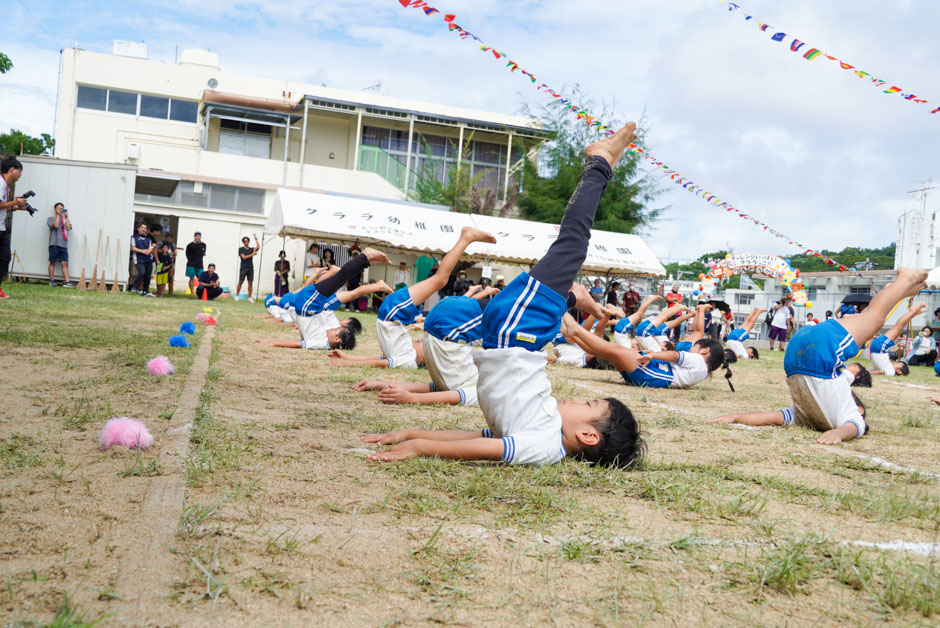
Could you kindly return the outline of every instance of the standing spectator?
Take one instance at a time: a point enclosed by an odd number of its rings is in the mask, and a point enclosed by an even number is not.
[[[774,350],[774,340],[779,342],[780,351],[785,351],[787,342],[787,332],[794,327],[793,317],[794,313],[790,303],[790,297],[784,297],[773,306],[771,312],[771,324],[769,337],[770,351]]]
[[[304,284],[308,277],[312,275],[314,269],[319,268],[321,264],[319,253],[319,248],[316,243],[312,243],[309,248],[307,253],[305,255],[305,259],[303,276]]]
[[[137,233],[132,237],[130,248],[135,254],[135,263],[137,271],[137,275],[131,289],[132,292],[137,292],[142,296],[156,296],[149,292],[154,263],[155,244],[148,234],[148,225],[142,221],[137,228]]]
[[[457,275],[457,280],[454,285],[454,296],[463,296],[470,287],[474,285],[473,281],[468,279],[466,271],[460,270]]]
[[[604,293],[604,289],[600,285],[600,279],[596,278],[594,281],[594,285],[590,288],[589,292],[596,302],[601,303],[603,298]]]
[[[173,269],[173,259],[169,249],[169,242],[163,241],[157,249],[157,267],[156,276],[157,292],[156,296],[161,297],[165,296],[165,289],[172,276]]]
[[[286,251],[282,250],[279,253],[278,259],[275,263],[274,268],[275,272],[274,295],[280,297],[289,292],[289,275],[291,267],[289,262],[286,258]]]
[[[495,279],[495,283],[493,287],[499,290],[503,290],[505,288],[504,277],[503,275],[497,275]]]
[[[322,254],[321,261],[321,266],[324,268],[329,268],[332,266],[336,265],[335,254],[332,248],[325,248]]]
[[[68,233],[72,228],[68,215],[68,211],[62,203],[56,203],[54,207],[55,216],[47,218],[47,224],[50,230],[49,237],[49,286],[57,285],[54,278],[55,264],[60,262],[64,280],[63,287],[74,288],[75,284],[70,281],[68,263]]]
[[[671,292],[667,293],[665,297],[667,308],[677,304],[682,304],[684,299],[680,291],[679,285],[677,283],[672,286]],[[705,313],[706,325],[706,335],[714,338],[718,326],[712,325],[712,318],[709,312]],[[671,330],[670,336],[674,342],[679,340],[680,327],[676,327]]]
[[[676,304],[683,304],[683,297],[680,291],[680,288],[678,284],[674,284],[672,287],[671,292],[665,295],[666,303],[667,308],[672,306]]]
[[[188,280],[189,292],[195,294],[195,287],[194,285],[203,269],[204,256],[206,255],[207,245],[201,241],[201,232],[194,232],[194,241],[187,245],[185,251],[187,262],[185,273]]]
[[[171,258],[171,272],[168,277],[167,292],[171,297],[174,293],[174,280],[176,264],[176,260],[178,252],[174,235],[170,232],[164,232],[164,243],[166,243],[168,247],[168,253]]]
[[[411,276],[407,268],[405,261],[401,261],[398,268],[395,272],[394,277],[394,289],[398,290],[409,285],[409,281]]]
[[[609,291],[607,292],[606,301],[607,304],[617,306],[619,299],[617,293],[620,286],[619,282],[615,281],[610,287]]]
[[[641,300],[640,295],[636,289],[635,283],[630,281],[623,295],[623,309],[628,316],[636,312],[639,308]]]
[[[255,247],[249,247],[250,241],[247,236],[242,238],[242,247],[238,249],[238,254],[240,261],[239,277],[235,294],[233,299],[238,301],[244,279],[247,279],[248,286],[248,301],[253,303],[254,299],[252,293],[254,273],[253,262],[253,258],[259,251],[261,247],[256,235],[254,233]]]
[[[221,296],[223,292],[219,284],[220,278],[215,272],[215,264],[210,263],[205,271],[200,274],[198,278],[197,296],[200,300],[205,291],[208,300],[213,300]]]
[[[0,178],[2,182],[0,186],[0,299],[11,298],[2,291],[2,282],[6,277],[11,260],[10,239],[11,234],[6,225],[9,212],[26,209],[26,202],[24,198],[18,197],[12,200],[8,200],[10,195],[9,186],[19,180],[23,166],[15,157],[9,156],[0,163]]]

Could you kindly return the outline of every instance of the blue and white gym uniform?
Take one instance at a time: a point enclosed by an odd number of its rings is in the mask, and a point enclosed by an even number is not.
[[[668,327],[665,323],[663,323],[656,327],[656,329],[654,337],[658,343],[662,346],[662,344],[669,340],[668,336],[670,331]]]
[[[587,358],[587,354],[580,346],[575,343],[570,343],[560,332],[552,341],[558,364],[566,364],[583,368],[586,366]]]
[[[614,338],[616,343],[626,348],[632,348],[633,344],[629,334],[635,327],[633,323],[628,318],[624,318],[617,321],[614,330]]]
[[[681,341],[676,343],[676,351],[681,352],[688,352],[692,350],[694,343],[690,341]]]
[[[874,363],[875,369],[880,370],[887,376],[895,376],[896,372],[888,353],[896,347],[895,341],[890,339],[885,335],[881,335],[871,341],[870,348],[872,362]]]
[[[744,328],[736,328],[729,333],[726,343],[727,347],[732,350],[739,359],[748,359],[749,357],[745,347],[743,343],[751,338],[749,334]]]
[[[431,377],[431,391],[454,391],[458,393],[461,405],[472,406],[478,405],[477,387],[478,373],[472,357],[473,345],[478,344],[482,338],[482,310],[478,299],[460,296],[446,298],[438,302],[431,310],[424,323],[423,347],[426,366]]]
[[[474,352],[474,359],[479,371],[478,386],[479,402],[488,426],[482,435],[502,439],[504,449],[502,461],[509,463],[556,463],[566,456],[561,430],[562,422],[546,371],[546,355],[543,349],[560,331],[562,317],[575,300],[565,298],[585,259],[595,212],[612,174],[609,164],[601,157],[589,156],[580,181],[568,205],[556,240],[530,273],[522,273],[489,302],[483,314],[483,351]]]
[[[377,329],[377,335],[383,358],[388,361],[388,368],[417,368],[417,354],[407,327],[414,323],[415,319],[420,313],[420,309],[414,304],[407,286],[396,291],[385,298],[378,312]]]
[[[856,427],[858,437],[865,433],[865,423],[852,397],[850,386],[855,377],[850,372],[844,370],[844,360],[857,354],[859,350],[853,338],[835,318],[814,326],[801,328],[792,338],[786,349],[784,365],[794,407],[790,410],[793,424],[809,427],[822,432],[837,428],[851,421]]]
[[[277,319],[281,319],[281,309],[276,300],[273,294],[268,294],[264,300],[264,305],[268,313],[273,317]]]
[[[651,353],[661,351],[661,347],[659,343],[655,338],[658,334],[658,327],[654,325],[651,318],[647,318],[637,324],[635,333],[637,342],[642,350]]]
[[[293,303],[294,293],[287,293],[281,297],[279,305],[281,309],[281,318],[284,323],[295,323],[295,318],[293,314]]]
[[[680,351],[678,360],[674,363],[660,360],[652,360],[647,364],[639,367],[631,372],[621,371],[621,375],[627,383],[636,386],[654,388],[687,388],[695,385],[707,379],[709,374],[707,364],[703,356],[699,354]]]

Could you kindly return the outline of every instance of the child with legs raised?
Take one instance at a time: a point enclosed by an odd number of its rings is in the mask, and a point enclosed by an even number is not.
[[[386,368],[416,368],[424,362],[423,347],[419,343],[413,343],[407,328],[414,323],[425,300],[445,287],[451,274],[468,246],[474,242],[495,243],[495,238],[484,231],[467,226],[463,228],[457,242],[441,261],[435,274],[411,286],[405,286],[384,299],[378,313],[377,334],[382,356],[378,358],[350,355],[336,349],[329,353],[333,365],[370,366]]]
[[[341,324],[333,312],[340,304],[376,291],[391,291],[384,282],[363,285],[352,291],[338,291],[351,278],[357,276],[372,264],[386,264],[390,262],[384,253],[367,247],[360,256],[352,257],[340,270],[333,267],[326,272],[312,277],[303,288],[292,295],[292,303],[301,339],[289,341],[273,339],[258,342],[275,347],[325,350],[333,347],[354,348],[356,331],[361,331],[361,325],[356,318],[345,319]]]
[[[464,296],[445,298],[436,304],[423,323],[424,336],[421,342],[426,366],[432,381],[428,383],[417,383],[364,380],[354,385],[353,390],[360,391],[379,390],[379,401],[386,403],[442,404],[477,406],[477,369],[472,358],[472,348],[482,340],[482,313],[481,300],[497,294],[498,290],[492,287],[472,286]]]
[[[918,304],[917,306],[908,310],[889,331],[875,338],[870,344],[871,358],[875,368],[869,372],[873,374],[882,374],[888,376],[909,375],[909,366],[902,361],[891,361],[889,353],[895,346],[895,341],[914,318],[926,310],[926,304]]]
[[[643,319],[645,313],[650,305],[657,300],[663,299],[662,295],[648,295],[640,305],[636,312],[617,321],[614,327],[614,341],[627,348],[632,348],[633,343],[629,335]]]
[[[844,366],[844,359],[858,353],[859,349],[880,330],[893,306],[903,299],[915,295],[926,286],[927,270],[898,269],[898,278],[879,292],[861,313],[828,320],[817,325],[802,328],[791,340],[785,353],[784,366],[794,406],[780,411],[733,414],[709,419],[711,423],[737,423],[749,425],[799,425],[823,432],[816,440],[821,444],[835,444],[862,436],[868,429],[863,405],[849,388],[856,376]]]
[[[636,335],[637,341],[641,348],[648,352],[655,352],[661,350],[661,346],[657,338],[666,335],[665,323],[669,319],[689,309],[687,306],[680,304],[675,304],[672,306],[663,310],[651,317],[639,322],[636,326]]]
[[[732,350],[739,359],[759,359],[759,355],[756,349],[752,347],[745,347],[743,343],[751,338],[749,333],[758,320],[761,314],[767,311],[766,308],[754,307],[740,327],[733,330],[729,333],[726,343],[727,347]]]
[[[587,166],[567,208],[556,240],[530,273],[522,273],[489,302],[483,314],[483,350],[473,353],[479,371],[478,396],[488,427],[482,431],[405,431],[365,436],[364,441],[395,446],[368,456],[372,460],[388,461],[422,455],[465,460],[490,460],[508,463],[555,463],[567,455],[600,464],[631,467],[641,459],[645,447],[639,433],[639,426],[628,409],[616,399],[555,401],[546,370],[546,356],[542,348],[558,333],[562,316],[573,305],[600,317],[601,309],[585,287],[573,284],[586,256],[594,214],[622,152],[635,138],[636,125],[631,122],[614,135],[587,148]],[[583,333],[603,342],[582,328]]]

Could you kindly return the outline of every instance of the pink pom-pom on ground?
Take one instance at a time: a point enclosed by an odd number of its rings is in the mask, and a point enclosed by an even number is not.
[[[152,375],[163,376],[176,373],[174,367],[169,359],[165,356],[160,355],[154,358],[147,363],[148,372]]]
[[[208,315],[203,312],[199,312],[195,317],[197,321],[204,321],[205,319]]]
[[[211,315],[207,315],[204,321],[207,325],[216,325],[217,321],[215,317]]]
[[[152,444],[154,439],[144,424],[139,421],[125,417],[116,417],[108,420],[101,432],[99,439],[101,449],[106,450],[115,445],[120,445],[125,447],[146,449]]]

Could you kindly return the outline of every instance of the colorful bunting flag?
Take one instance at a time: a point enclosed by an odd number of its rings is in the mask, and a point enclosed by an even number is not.
[[[806,248],[803,244],[786,236],[763,222],[739,210],[665,164],[638,146],[630,144],[627,150],[650,162],[650,166],[663,169],[670,180],[700,197],[713,206],[737,213],[740,218],[751,222],[779,238],[786,238],[789,244],[804,249],[806,253],[823,258],[830,266],[838,266],[840,271],[850,270],[833,260]],[[443,19],[451,32],[457,31],[462,40],[471,37],[482,44],[479,48],[482,52],[491,52],[497,60],[507,58],[506,67],[510,68],[510,73],[518,70],[533,83],[537,82],[536,77],[517,63],[508,59],[507,54],[483,43],[481,39],[455,24],[456,14],[444,14]],[[595,128],[604,135],[610,135],[616,132],[576,105],[545,83],[541,83],[536,87],[536,91],[543,92],[554,98],[580,120],[586,122],[589,127]],[[398,0],[402,6],[408,8],[421,8],[427,16],[441,12],[421,0]],[[812,48],[802,56],[809,61],[823,55],[832,60],[839,59]],[[790,45],[791,51],[798,52],[805,44],[795,38]],[[778,32],[771,38],[776,41],[781,41],[787,36],[782,32]],[[771,28],[768,24],[759,23],[760,31],[766,31]],[[897,87],[892,87],[885,93],[896,93],[902,90]],[[730,11],[738,10],[741,6],[730,2]],[[926,102],[911,96],[912,102]],[[745,20],[750,20],[753,16],[745,15]],[[930,113],[940,113],[939,107]],[[844,68],[847,65],[840,61]],[[852,65],[845,69],[853,69]]]

